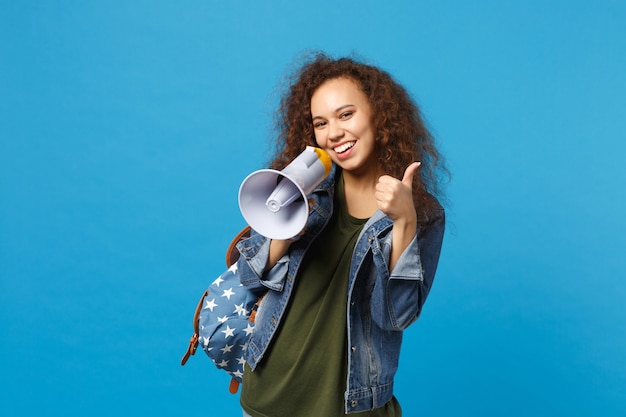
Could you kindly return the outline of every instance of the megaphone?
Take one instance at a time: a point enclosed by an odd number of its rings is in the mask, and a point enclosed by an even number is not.
[[[309,212],[309,205],[307,197],[329,174],[332,164],[330,157],[323,149],[307,146],[305,150],[281,171],[270,169],[264,169],[256,171],[246,177],[240,186],[238,198],[240,210],[245,220],[252,228],[265,237],[282,240],[292,238],[302,231],[308,218]]]

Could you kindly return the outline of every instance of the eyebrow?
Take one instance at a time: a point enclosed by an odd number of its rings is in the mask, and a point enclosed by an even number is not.
[[[348,107],[352,107],[355,105],[351,104],[348,104],[341,106],[334,111],[335,113],[339,112],[344,109]],[[323,119],[323,117],[321,116],[315,116],[311,119],[313,120],[318,119]]]

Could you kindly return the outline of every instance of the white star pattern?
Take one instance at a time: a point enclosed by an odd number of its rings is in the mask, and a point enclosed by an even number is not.
[[[203,340],[203,345],[205,348],[208,347],[210,341],[210,337],[202,337],[201,335],[201,339]]]
[[[217,367],[225,370],[236,379],[241,380],[244,374],[245,354],[248,348],[248,341],[253,332],[254,324],[247,320],[253,308],[253,298],[249,291],[239,280],[236,263],[215,279],[209,288],[210,295],[205,297],[199,319],[198,325],[199,331],[198,340],[200,345]],[[228,299],[225,302],[222,298]]]
[[[225,330],[220,331],[223,333],[224,333],[226,338],[235,336],[234,335],[234,332],[235,328],[229,328],[231,327],[227,325]]]
[[[213,309],[219,305],[215,303],[215,299],[214,297],[211,301],[205,300],[206,304],[204,308],[205,309],[209,309],[212,313],[213,311]]]
[[[224,290],[224,294],[223,292],[222,297],[226,297],[229,301],[230,299],[230,297],[235,294],[232,290],[232,287],[227,290]]]
[[[246,309],[244,307],[244,303],[238,304],[240,305],[235,304],[235,310],[232,312],[241,316],[245,316],[249,314],[248,313]]]

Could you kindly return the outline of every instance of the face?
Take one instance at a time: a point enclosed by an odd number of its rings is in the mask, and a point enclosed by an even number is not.
[[[376,135],[371,120],[371,109],[368,99],[354,81],[346,78],[339,78],[326,81],[313,93],[311,100],[311,108],[312,120],[316,141],[319,147],[328,152],[333,161],[347,171],[357,173],[371,170],[376,171],[375,140]]]

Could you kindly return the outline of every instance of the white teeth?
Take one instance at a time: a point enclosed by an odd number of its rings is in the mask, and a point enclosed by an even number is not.
[[[346,151],[355,145],[355,142],[349,142],[344,144],[343,144],[335,148],[334,149],[336,153],[342,153]]]

